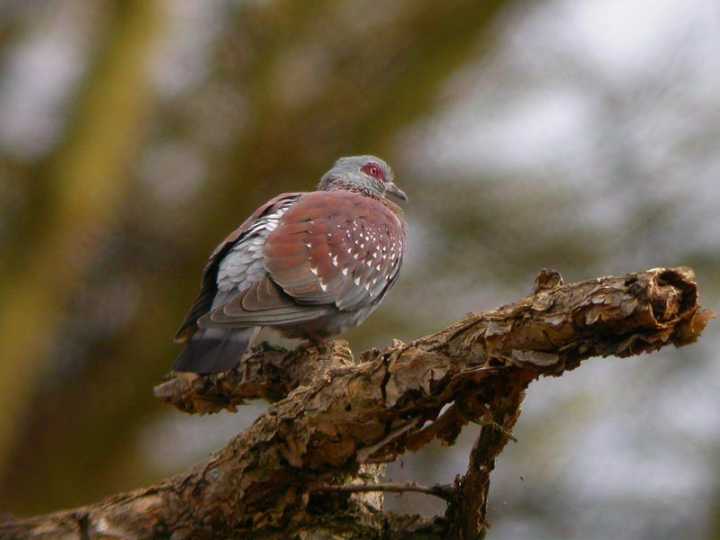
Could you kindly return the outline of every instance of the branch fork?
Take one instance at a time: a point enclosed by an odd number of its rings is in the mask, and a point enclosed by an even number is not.
[[[695,342],[714,314],[700,307],[694,275],[688,268],[657,268],[643,272],[564,285],[559,274],[543,270],[530,296],[492,311],[471,315],[434,334],[364,353],[356,363],[345,341],[295,351],[257,350],[243,358],[239,366],[228,373],[206,376],[174,375],[154,389],[157,397],[187,413],[204,414],[236,409],[249,399],[267,399],[273,403],[269,411],[202,465],[150,487],[115,496],[78,510],[0,524],[1,538],[138,538],[206,539],[229,536],[273,538],[333,536],[350,539],[382,535],[386,538],[445,538],[468,540],[481,537],[487,527],[487,499],[494,462],[512,435],[528,385],[541,375],[559,376],[593,356],[628,356]],[[380,482],[381,468],[369,463],[392,461],[407,450],[417,450],[436,438],[451,445],[468,421],[484,426],[472,450],[467,472],[452,487]],[[349,494],[416,491],[448,500],[445,516],[431,519],[386,513]],[[369,474],[371,482],[353,483]]]

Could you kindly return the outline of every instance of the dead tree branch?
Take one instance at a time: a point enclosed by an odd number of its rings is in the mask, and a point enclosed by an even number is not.
[[[441,498],[447,501],[454,494],[452,486],[446,485],[424,486],[414,482],[404,483],[397,483],[380,482],[372,484],[358,484],[324,485],[313,487],[313,492],[346,492],[350,493],[373,492],[391,492],[395,493],[414,492],[430,495]]]
[[[170,538],[174,540],[234,537],[280,538],[318,538],[330,533],[336,538],[440,538],[474,539],[484,535],[490,471],[512,433],[528,383],[542,375],[558,376],[592,356],[628,356],[654,351],[668,344],[685,345],[697,339],[713,314],[700,308],[694,274],[687,268],[661,269],[564,285],[557,274],[545,272],[539,276],[533,295],[493,311],[471,315],[441,331],[406,344],[397,341],[384,350],[366,351],[356,363],[347,345],[339,341],[324,349],[310,348],[294,352],[256,351],[230,373],[208,376],[177,375],[156,388],[158,397],[188,413],[208,413],[237,407],[247,399],[260,397],[276,401],[269,411],[204,464],[151,487],[115,496],[84,508],[0,525],[0,538],[135,539]],[[390,462],[407,450],[416,450],[436,437],[451,444],[468,421],[484,425],[472,452],[468,472],[443,494],[448,501],[447,515],[430,520],[381,512],[350,493],[371,490],[350,484],[359,478],[362,464]]]

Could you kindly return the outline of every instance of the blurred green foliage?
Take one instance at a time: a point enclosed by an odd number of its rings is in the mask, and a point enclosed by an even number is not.
[[[507,0],[406,0],[383,4],[368,0],[174,2],[170,0],[74,0],[61,8],[51,2],[0,4],[0,123],[4,97],[16,86],[34,100],[55,102],[46,145],[35,131],[0,134],[0,472],[0,510],[24,515],[85,503],[114,492],[135,487],[167,474],[157,462],[176,462],[180,447],[198,445],[184,430],[165,439],[150,433],[185,421],[153,400],[151,389],[170,367],[177,351],[170,339],[196,292],[200,271],[211,248],[263,201],[280,192],[312,189],[321,173],[340,155],[370,152],[384,156],[397,170],[400,185],[410,194],[411,251],[401,282],[381,310],[349,337],[356,350],[426,333],[472,310],[480,310],[525,294],[538,268],[555,267],[572,279],[662,265],[693,264],[712,303],[720,292],[717,240],[687,242],[698,229],[720,230],[716,214],[687,211],[692,201],[709,200],[698,184],[679,190],[677,183],[697,177],[687,170],[665,178],[639,159],[630,128],[618,127],[638,106],[630,91],[589,75],[591,60],[580,51],[573,62],[540,60],[516,32],[525,19],[552,17],[552,7]],[[597,108],[589,129],[576,135],[595,149],[584,164],[577,148],[553,148],[562,163],[486,169],[447,165],[468,135],[453,125],[469,125],[462,106],[477,106],[487,119],[514,106],[523,94],[549,81],[555,92],[571,79]],[[551,509],[542,513],[543,489],[560,481],[554,477],[538,480],[537,491],[515,494],[522,519],[553,518]],[[444,451],[428,451],[410,467],[411,472],[439,471],[447,480],[463,449],[451,457]],[[714,153],[705,136],[692,133],[676,142],[694,164]],[[535,448],[543,444],[542,426],[564,424],[543,416],[525,432]],[[520,157],[533,151],[523,147],[524,126],[506,144]],[[57,62],[56,71],[31,70],[36,56]],[[585,394],[566,397],[575,412],[590,408]],[[494,153],[480,142],[471,152],[491,163]],[[426,142],[449,132],[452,143],[441,148]],[[648,383],[669,376],[661,362]],[[712,356],[704,352],[695,375],[706,369]],[[517,67],[511,56],[540,63]],[[523,463],[533,451],[528,447],[513,463]],[[552,445],[538,453],[550,460]],[[707,134],[718,126],[708,118]],[[23,66],[34,76],[22,80]]]

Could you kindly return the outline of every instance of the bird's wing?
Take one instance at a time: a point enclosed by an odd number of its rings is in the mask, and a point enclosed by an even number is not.
[[[221,264],[232,250],[236,256],[226,262],[225,278],[229,287],[235,283],[239,284],[249,277],[247,267],[252,265],[253,259],[257,258],[262,265],[263,251],[258,249],[257,237],[268,235],[277,224],[280,216],[301,197],[302,193],[284,193],[272,199],[260,207],[224,240],[217,247],[211,255],[203,271],[201,291],[182,324],[175,337],[176,342],[184,343],[194,334],[198,327],[198,320],[205,316],[211,310],[218,293],[223,293],[218,288],[218,276]],[[261,279],[263,276],[252,276]],[[242,262],[250,263],[244,266]]]
[[[265,265],[270,276],[294,301],[305,306],[333,305],[341,311],[348,311],[377,302],[397,278],[405,247],[405,230],[403,220],[392,210],[380,201],[345,191],[315,192],[306,195],[283,216],[280,226],[268,236],[265,246]]]
[[[278,286],[271,278],[267,276],[253,284],[245,290],[233,296],[231,300],[213,309],[198,320],[198,326],[207,328],[214,327],[237,328],[256,326],[282,326],[295,325],[314,320],[327,314],[331,311],[328,306],[304,306],[297,303]]]

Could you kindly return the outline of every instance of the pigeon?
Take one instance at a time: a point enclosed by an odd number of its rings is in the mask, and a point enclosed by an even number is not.
[[[371,315],[397,280],[406,250],[406,220],[398,203],[407,201],[407,195],[395,184],[393,171],[386,162],[372,155],[341,157],[321,179],[315,191],[280,194],[262,205],[214,250],[203,272],[201,292],[174,339],[186,346],[175,362],[174,371],[206,374],[229,370],[237,365],[262,328],[271,328],[285,337],[319,343],[359,325]]]

